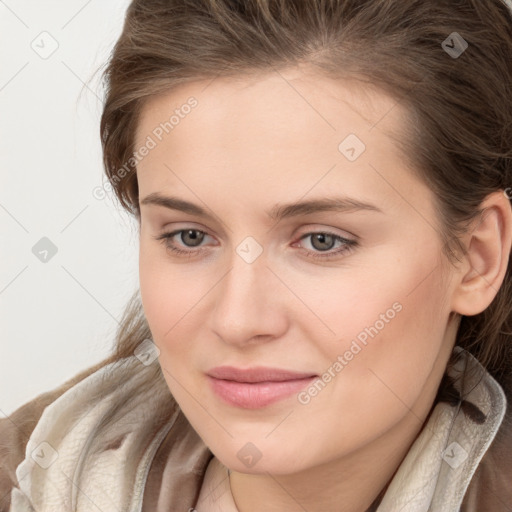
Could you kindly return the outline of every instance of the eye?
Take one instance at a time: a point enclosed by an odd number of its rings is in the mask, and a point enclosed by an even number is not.
[[[299,240],[310,238],[313,250],[306,250],[304,253],[306,257],[326,260],[341,256],[343,254],[350,251],[358,245],[357,240],[348,239],[334,233],[323,231],[306,233]],[[178,255],[189,257],[196,255],[205,250],[200,245],[204,238],[209,235],[203,231],[196,229],[183,229],[170,232],[165,232],[153,238],[163,242],[166,248]],[[192,250],[185,250],[176,245],[174,238],[180,234],[181,243],[186,247],[192,248]],[[332,250],[336,243],[340,244],[336,250]],[[200,250],[193,250],[194,247]]]
[[[189,247],[188,243],[190,242],[190,247],[198,247],[200,243],[204,240],[206,233],[200,230],[194,229],[183,229],[164,233],[154,238],[163,242],[166,248],[177,254],[189,256],[196,254],[201,251],[191,251],[180,249],[173,240],[175,236],[181,234],[180,238],[187,248]]]
[[[330,259],[338,257],[345,253],[350,251],[359,244],[356,240],[349,239],[333,233],[322,231],[317,232],[313,232],[303,235],[300,240],[311,238],[311,245],[315,251],[306,250],[305,255],[308,257],[316,259]],[[333,246],[338,242],[340,244],[336,250],[332,251]]]

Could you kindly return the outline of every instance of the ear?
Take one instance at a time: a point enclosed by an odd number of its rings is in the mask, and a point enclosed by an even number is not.
[[[471,316],[481,313],[491,304],[504,280],[510,256],[512,243],[512,210],[509,197],[506,191],[500,190],[488,195],[481,205],[482,212],[475,221],[464,241],[468,250],[457,276],[456,287],[452,296],[452,310],[462,315]]]

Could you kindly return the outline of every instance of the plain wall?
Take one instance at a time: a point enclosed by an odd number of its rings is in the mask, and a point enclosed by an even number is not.
[[[100,81],[101,70],[94,74],[105,63],[122,28],[128,0],[96,0],[8,1],[0,3],[0,177],[0,418],[40,394],[51,389],[107,356],[113,347],[115,331],[128,298],[138,287],[138,235],[135,223],[114,200],[111,193],[104,199],[94,197],[93,190],[104,183],[99,132],[99,123],[104,92]],[[52,256],[52,243],[57,252]],[[94,76],[92,83],[84,86]]]

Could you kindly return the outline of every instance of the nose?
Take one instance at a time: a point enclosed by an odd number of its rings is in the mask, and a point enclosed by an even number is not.
[[[249,263],[235,253],[230,261],[231,267],[215,288],[218,291],[214,295],[215,305],[211,319],[211,327],[216,335],[226,343],[240,347],[250,344],[264,343],[280,337],[287,329],[288,321],[283,301],[285,297],[280,281],[268,267],[265,257],[261,255],[253,262]]]

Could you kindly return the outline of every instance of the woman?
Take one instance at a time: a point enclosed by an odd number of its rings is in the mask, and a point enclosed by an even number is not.
[[[133,0],[105,73],[107,92],[101,127],[106,175],[122,205],[136,217],[140,232],[140,288],[127,308],[112,357],[18,409],[0,424],[3,510],[72,511],[368,511],[503,511],[512,509],[511,415],[512,241],[512,101],[512,16],[503,0],[426,1],[352,0],[189,0]]]

